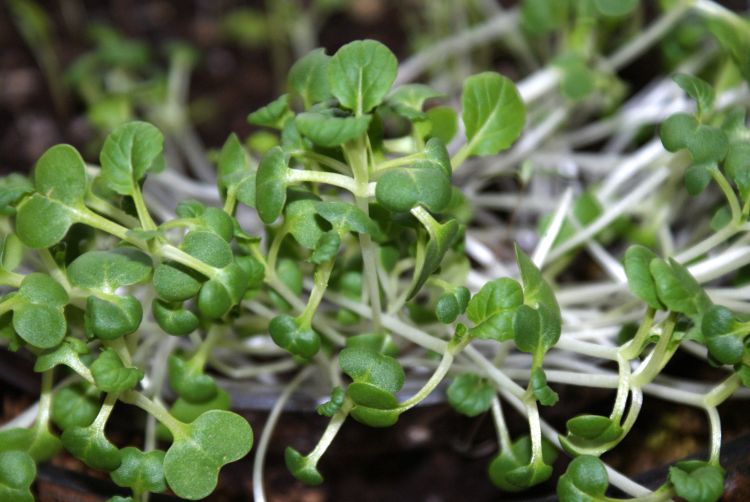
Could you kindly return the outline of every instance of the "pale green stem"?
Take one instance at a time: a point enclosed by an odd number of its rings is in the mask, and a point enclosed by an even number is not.
[[[720,454],[722,435],[720,417],[716,407],[708,407],[705,409],[708,418],[710,430],[710,450],[709,463],[716,465],[720,465]]]
[[[0,270],[0,285],[4,286],[8,286],[16,288],[19,288],[25,276],[11,271]]]
[[[425,158],[424,153],[419,152],[387,160],[376,165],[373,170],[375,174],[392,168],[404,166],[412,164],[414,161],[419,160]]]
[[[134,202],[135,206],[142,228],[148,231],[154,230],[157,228],[148,210],[139,187],[133,184],[131,196]]]
[[[160,422],[166,426],[172,434],[175,440],[186,437],[188,425],[174,418],[164,406],[158,402],[148,398],[139,392],[135,391],[128,391],[120,395],[121,400],[129,404],[137,406],[156,418]]]
[[[311,460],[313,465],[317,464],[317,463],[330,445],[346,419],[353,406],[351,399],[347,396],[340,410],[333,416],[316,446],[306,457],[307,459]]]
[[[621,347],[618,351],[618,360],[620,355],[627,360],[630,360],[638,356],[641,352],[644,344],[650,335],[655,313],[655,309],[648,307],[643,320],[640,325],[636,333],[632,339]]]
[[[118,393],[108,393],[105,398],[104,402],[91,426],[94,430],[104,431],[107,421],[118,399]]]
[[[743,214],[737,196],[725,176],[720,172],[718,168],[714,167],[710,171],[713,178],[724,194],[730,207],[732,217],[731,220],[734,224],[740,222]]]
[[[667,352],[668,345],[672,337],[675,325],[675,314],[671,314],[664,322],[659,340],[655,347],[643,363],[639,367],[633,375],[632,380],[632,386],[640,388],[644,385],[651,382],[663,366],[668,355]]]
[[[315,183],[322,183],[338,187],[346,190],[358,197],[362,197],[366,198],[374,195],[374,183],[371,191],[368,183],[363,184],[355,182],[354,178],[344,175],[335,173],[294,169],[289,169],[286,174],[285,179],[288,184],[308,182]]]
[[[316,267],[314,274],[314,283],[306,306],[304,311],[298,318],[302,327],[310,327],[314,316],[328,286],[328,282],[333,268],[334,261],[331,260]]]
[[[501,451],[507,451],[511,444],[511,438],[504,417],[500,401],[497,395],[494,395],[492,399],[492,404],[491,406],[493,418],[498,436],[498,440]]]
[[[306,151],[292,152],[292,156],[300,156],[308,159],[330,168],[336,171],[342,175],[351,171],[349,166],[337,160],[322,154],[316,152]]]

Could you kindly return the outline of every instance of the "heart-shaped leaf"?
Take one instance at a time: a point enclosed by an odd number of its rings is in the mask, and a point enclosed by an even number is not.
[[[448,401],[455,410],[467,416],[472,417],[479,415],[485,412],[490,408],[492,400],[496,391],[488,382],[477,375],[472,373],[465,373],[455,378],[451,383],[447,390]]]
[[[719,466],[696,460],[678,462],[669,469],[669,480],[678,496],[689,502],[714,502],[720,499],[724,489],[724,470]]]
[[[469,304],[470,298],[470,293],[467,288],[460,286],[444,293],[438,299],[435,309],[436,316],[441,323],[449,324],[455,321],[459,315],[463,314]]]
[[[163,149],[164,138],[160,131],[154,126],[145,122],[134,121],[122,125],[117,128],[107,137],[101,151],[100,158],[103,179],[107,187],[122,195],[132,195],[138,187],[138,183],[155,164]]]
[[[508,148],[520,135],[523,129],[525,120],[525,106],[513,82],[498,73],[484,72],[465,79],[461,97],[462,115],[466,133],[468,154],[484,156],[493,155]]]
[[[169,486],[177,496],[192,500],[200,499],[209,495],[216,487],[219,472],[222,467],[245,456],[252,447],[253,439],[252,431],[246,420],[240,416],[229,411],[213,410],[203,414],[185,428],[167,451],[163,464],[164,475]]]
[[[394,55],[385,45],[373,40],[351,42],[341,47],[328,62],[327,73],[329,87],[333,96],[337,99],[342,106],[351,110],[357,115],[367,113],[381,103],[390,90],[392,84],[396,76],[398,63]]]
[[[143,310],[139,301],[132,295],[123,296],[109,295],[101,298],[93,295],[87,298],[85,318],[87,328],[92,335],[103,340],[112,340],[135,332],[140,325],[143,315]]]
[[[544,439],[542,445],[542,457],[535,465],[530,464],[532,455],[530,437],[522,436],[511,444],[509,448],[503,449],[491,462],[489,466],[489,475],[492,482],[501,489],[508,492],[517,492],[538,484],[548,479],[552,472],[551,465],[557,457],[557,451],[552,444]]]
[[[522,305],[524,300],[522,288],[515,280],[508,278],[501,278],[486,283],[470,301],[467,308],[467,317],[476,324],[470,331],[471,335],[479,338],[505,341],[513,338],[513,319],[516,309]]]
[[[54,423],[63,431],[73,427],[85,427],[91,424],[95,419],[100,408],[99,395],[99,391],[93,386],[85,383],[81,383],[62,388],[55,393],[52,406],[51,417]]]
[[[662,143],[665,149],[673,153],[686,148],[690,139],[697,130],[699,125],[694,116],[686,113],[678,113],[672,115],[665,120],[662,124],[659,132]]]
[[[308,485],[320,485],[323,481],[323,477],[318,470],[315,462],[314,462],[291,447],[287,447],[284,453],[285,463],[287,468],[295,478]]]
[[[722,161],[726,155],[729,145],[727,136],[722,130],[716,127],[701,124],[687,139],[687,148],[691,154],[696,164],[702,164]]]

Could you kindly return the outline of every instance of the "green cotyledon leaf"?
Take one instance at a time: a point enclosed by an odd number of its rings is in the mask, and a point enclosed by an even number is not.
[[[492,399],[495,394],[495,389],[485,380],[478,375],[470,373],[466,373],[456,377],[451,383],[447,390],[448,401],[455,410],[467,416],[473,417],[485,412],[490,408]]]
[[[67,269],[68,277],[73,285],[88,289],[113,292],[118,288],[143,282],[149,278],[152,271],[152,263],[150,257],[138,249],[122,247],[111,250],[101,251],[90,251],[81,255],[72,262]]]
[[[341,47],[332,57],[327,66],[328,83],[332,94],[342,106],[352,111],[357,115],[367,113],[381,103],[390,90],[392,84],[396,77],[398,63],[392,52],[382,43],[372,40],[364,40],[349,43]]]
[[[529,436],[522,436],[506,448],[500,451],[493,459],[488,468],[490,480],[503,491],[510,492],[518,492],[540,483],[549,478],[552,472],[551,465],[557,457],[557,451],[553,445],[544,439],[542,445],[542,458],[537,465],[530,464],[532,455],[531,450],[531,441]]]
[[[107,187],[122,195],[132,195],[139,182],[152,167],[163,150],[164,138],[160,131],[154,126],[146,122],[134,121],[122,125],[117,128],[107,137],[101,151],[100,158],[103,179]]]
[[[253,434],[249,424],[244,418],[232,412],[220,410],[212,410],[204,413],[191,423],[186,425],[174,439],[164,458],[163,469],[168,486],[179,497],[191,500],[201,499],[212,493],[217,485],[219,472],[223,466],[242,458],[250,451],[253,443]]]
[[[669,480],[678,496],[689,502],[714,502],[719,500],[724,490],[724,482],[725,474],[724,469],[719,466],[696,460],[690,460],[677,463],[669,469]]]
[[[317,145],[330,148],[335,147],[362,136],[368,129],[372,117],[368,114],[355,117],[338,117],[318,112],[305,112],[298,115],[294,120],[298,131]]]
[[[588,455],[583,455],[573,459],[566,471],[559,479],[557,485],[557,496],[562,501],[582,501],[591,502],[605,500],[605,494],[609,484],[607,472],[603,463],[596,457]]]
[[[501,278],[486,283],[477,294],[472,297],[467,308],[467,317],[476,325],[469,331],[474,336],[484,339],[494,339],[500,341],[505,341],[513,338],[513,319],[516,309],[522,305],[524,300],[522,287],[515,280],[508,278]]]
[[[305,109],[310,109],[312,105],[326,100],[332,97],[327,76],[327,68],[331,58],[325,52],[325,48],[319,48],[310,52],[295,62],[290,69],[288,76],[287,83],[292,93],[301,96]]]

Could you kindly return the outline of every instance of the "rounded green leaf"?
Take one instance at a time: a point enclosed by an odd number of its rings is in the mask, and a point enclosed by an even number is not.
[[[693,99],[695,100],[698,106],[699,113],[709,112],[713,105],[715,98],[715,92],[711,85],[698,77],[691,75],[682,73],[678,73],[671,78]]]
[[[320,347],[320,336],[311,328],[307,328],[301,327],[297,319],[287,314],[282,314],[273,318],[269,325],[269,332],[274,342],[281,347],[293,354],[305,358],[309,358],[316,354]]]
[[[156,267],[153,278],[153,284],[156,291],[160,298],[170,302],[180,302],[193,297],[198,293],[201,287],[201,282],[196,278],[200,275],[181,264],[165,262]]]
[[[495,394],[495,389],[485,380],[475,374],[467,373],[458,376],[451,383],[447,390],[447,394],[448,400],[452,407],[462,414],[473,417],[485,412],[490,408],[492,400]]]
[[[279,147],[274,147],[267,152],[260,161],[256,178],[256,205],[260,218],[264,223],[269,224],[276,220],[282,212],[286,199],[286,174],[288,170],[288,155]]]
[[[710,355],[717,361],[723,364],[737,364],[742,360],[745,348],[744,341],[750,329],[745,327],[744,331],[736,320],[732,311],[722,306],[713,306],[704,314],[701,325],[701,329]]]
[[[92,295],[87,300],[85,318],[88,330],[96,337],[103,340],[112,340],[135,332],[140,325],[143,315],[142,305],[134,296],[108,296],[106,300]]]
[[[118,486],[131,488],[135,492],[139,493],[150,492],[159,493],[166,490],[166,483],[164,478],[163,465],[165,452],[160,450],[145,452],[133,447],[125,447],[120,452],[122,461],[119,467],[111,473],[111,478]]]
[[[246,420],[238,415],[227,411],[213,410],[203,414],[187,426],[183,436],[177,437],[167,452],[163,462],[164,475],[169,486],[177,496],[192,500],[202,499],[215,490],[220,469],[226,464],[238,460],[246,455],[252,446],[253,440],[252,430]]]
[[[497,73],[485,72],[470,77],[465,80],[461,99],[463,120],[465,127],[468,153],[482,156],[493,155],[508,148],[520,135],[523,129],[525,120],[525,107],[518,91],[512,81]]]
[[[215,397],[218,390],[216,383],[212,377],[203,373],[202,368],[190,364],[190,362],[172,353],[168,359],[168,373],[170,385],[179,396],[191,402],[198,403],[207,401]]]
[[[654,280],[660,301],[670,310],[688,315],[693,315],[708,309],[712,304],[700,285],[684,267],[671,259],[667,262],[658,258],[652,260],[649,265],[649,269]]]
[[[316,465],[308,457],[301,454],[296,450],[290,447],[286,447],[284,454],[285,462],[287,468],[295,478],[309,485],[320,485],[323,481],[323,477],[318,470]]]
[[[389,170],[380,177],[376,186],[376,198],[378,202],[388,209],[395,212],[407,212],[417,205],[421,205],[434,212],[441,212],[449,204],[451,196],[451,187],[450,180],[439,170],[434,168],[430,162],[421,161],[408,168],[397,168]]]
[[[96,386],[101,390],[108,393],[119,393],[134,388],[143,377],[145,372],[137,368],[125,367],[118,355],[113,349],[109,348],[102,352],[96,360],[92,363],[90,367]]]
[[[250,124],[263,126],[278,129],[282,129],[285,123],[292,115],[288,105],[289,98],[288,94],[283,94],[275,100],[263,107],[249,114],[248,121]]]
[[[609,484],[607,472],[603,464],[598,458],[588,455],[584,455],[576,458],[570,463],[564,475],[559,478],[557,486],[557,494],[559,499],[563,501],[594,501],[603,499]]]
[[[67,325],[65,317],[61,309],[53,306],[28,303],[24,303],[14,308],[13,319],[13,328],[22,339],[35,347],[45,349],[54,347],[61,343],[67,331]]]
[[[117,248],[112,250],[102,251],[90,251],[81,255],[70,264],[67,270],[69,278],[74,285],[84,288],[113,292],[120,287],[141,283],[149,278],[152,270],[152,263],[150,257],[144,253],[133,248]]]
[[[187,233],[180,246],[181,249],[192,256],[213,267],[220,268],[228,266],[233,261],[233,254],[230,246],[225,240],[215,233],[210,231],[196,230]]]
[[[152,313],[157,324],[166,332],[171,335],[180,336],[187,335],[199,327],[199,318],[191,311],[182,307],[182,303],[171,304],[155,298],[152,304]]]
[[[75,384],[58,390],[54,395],[52,403],[51,417],[53,421],[60,429],[65,430],[72,427],[85,427],[91,424],[96,417],[100,408],[99,397],[99,392],[90,384]]]
[[[72,146],[63,144],[51,147],[40,157],[35,166],[34,173],[35,190],[47,198],[59,201],[65,205],[73,205],[82,201],[86,192],[86,182],[85,163],[76,149]],[[46,223],[50,220],[39,220]]]
[[[105,141],[100,156],[102,175],[105,183],[109,188],[122,195],[131,195],[136,188],[138,183],[152,166],[162,152],[164,139],[160,131],[154,126],[145,122],[134,121],[121,125],[110,134]]]
[[[17,235],[26,246],[35,249],[46,248],[58,243],[64,238],[74,221],[68,208],[61,203],[38,194],[34,194],[18,205],[15,222]]]
[[[400,415],[399,410],[389,409],[380,409],[357,405],[351,410],[351,416],[357,421],[367,426],[380,428],[389,427],[393,425],[397,422]]]
[[[515,248],[516,260],[518,264],[524,293],[525,303],[529,304],[533,306],[540,305],[544,305],[558,320],[561,318],[559,306],[556,299],[552,288],[543,277],[539,269],[528,256],[522,250],[516,243]]]
[[[43,273],[35,272],[25,276],[19,289],[19,295],[30,303],[41,305],[46,305],[52,307],[63,307],[68,303],[69,299],[68,295],[65,289],[49,275]]]
[[[309,109],[312,105],[327,100],[332,96],[329,88],[327,76],[327,68],[330,60],[330,56],[326,55],[324,48],[318,48],[308,53],[293,64],[289,71],[287,82],[288,86],[293,93],[301,97],[304,105],[305,109]]]
[[[714,502],[720,499],[724,489],[724,470],[719,466],[696,460],[679,462],[669,469],[669,480],[673,486],[678,496],[689,502]]]
[[[733,143],[730,147],[724,161],[723,168],[726,172],[727,176],[732,180],[739,190],[745,200],[750,194],[750,142],[740,142],[738,143]]]
[[[332,390],[330,399],[316,407],[316,411],[319,415],[324,416],[331,417],[339,411],[344,404],[346,393],[342,388],[337,386]]]
[[[596,415],[580,415],[567,421],[568,435],[559,437],[562,448],[571,455],[593,455],[598,456],[609,450],[621,440],[623,435],[623,430],[619,423],[607,417]]]
[[[120,450],[110,442],[105,436],[103,431],[92,426],[86,427],[73,426],[64,430],[61,438],[63,445],[67,451],[90,467],[107,471],[112,471],[118,468],[121,462],[121,457]]]
[[[700,164],[722,161],[726,155],[729,147],[728,139],[725,132],[716,127],[704,125],[699,125],[697,129],[688,138],[686,145],[692,156],[695,163]]]
[[[328,63],[327,73],[329,86],[332,94],[342,106],[351,110],[357,115],[368,113],[371,109],[380,104],[388,93],[396,77],[398,62],[392,52],[382,43],[372,40],[351,42],[341,47],[333,56]]]
[[[535,466],[529,464],[531,460],[531,441],[529,436],[523,436],[512,443],[509,448],[502,450],[491,462],[488,469],[490,480],[501,489],[508,492],[518,492],[544,481],[551,475],[552,471],[549,465],[553,463],[557,456],[557,451],[553,445],[544,439],[542,445],[542,462]]]
[[[543,305],[539,305],[539,309],[534,309],[526,305],[521,305],[516,311],[513,320],[513,329],[516,346],[523,352],[531,353],[535,355],[542,354],[551,348],[558,341],[561,331],[560,321]]]
[[[34,371],[39,372],[47,371],[58,365],[62,364],[71,367],[76,366],[80,361],[79,355],[88,354],[89,350],[85,342],[79,339],[72,337],[67,337],[56,349],[50,350],[38,355],[34,367]]]
[[[20,451],[5,451],[0,453],[0,499],[15,502],[34,502],[34,497],[29,489],[36,476],[36,465],[34,461],[28,453]]]
[[[397,392],[402,388],[404,381],[404,372],[397,360],[392,357],[382,354],[373,350],[361,347],[344,348],[339,354],[339,364],[343,372],[350,376],[354,382],[371,384],[387,392],[393,393]]]
[[[552,406],[558,402],[559,398],[558,394],[548,386],[547,382],[546,375],[541,367],[537,367],[532,370],[530,378],[530,387],[535,398],[544,406]]]
[[[372,117],[368,114],[355,117],[338,117],[318,112],[305,112],[298,115],[295,119],[297,130],[317,145],[325,147],[335,147],[362,136],[368,129]]]
[[[358,207],[350,203],[339,201],[319,201],[313,203],[318,215],[330,223],[339,233],[352,232],[363,234],[369,234],[375,237],[381,237],[380,229],[374,221]]]
[[[659,132],[662,143],[665,149],[673,153],[687,147],[689,140],[695,132],[699,125],[696,119],[692,115],[685,113],[678,113],[672,115],[663,122]]]
[[[439,139],[444,144],[448,144],[455,136],[458,130],[458,120],[456,112],[451,106],[437,106],[429,109],[426,113],[426,116],[430,129],[427,135],[433,138]]]

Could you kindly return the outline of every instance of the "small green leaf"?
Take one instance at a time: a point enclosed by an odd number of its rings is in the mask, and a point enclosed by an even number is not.
[[[294,63],[290,69],[288,75],[287,84],[291,91],[302,98],[305,109],[310,109],[312,105],[326,100],[332,97],[327,78],[327,70],[330,59],[330,56],[326,55],[324,48],[319,48],[310,52]]]
[[[426,119],[430,129],[427,135],[433,138],[439,139],[444,144],[448,144],[455,136],[458,130],[458,120],[456,112],[451,106],[437,106],[429,109],[426,113]]]
[[[36,465],[34,461],[28,453],[20,451],[5,451],[0,453],[0,499],[15,502],[33,502],[34,498],[30,489],[31,485],[36,477]]]
[[[499,341],[505,341],[513,338],[513,319],[515,312],[523,303],[523,292],[520,285],[514,280],[509,278],[501,278],[486,283],[470,301],[467,308],[467,316],[475,325],[470,331],[470,335],[485,339],[493,339]]]
[[[302,327],[297,319],[287,314],[282,314],[273,318],[269,326],[269,332],[274,342],[281,347],[293,354],[305,358],[313,357],[318,351],[320,347],[320,336],[311,328]]]
[[[658,310],[663,308],[658,296],[655,282],[649,267],[651,261],[657,258],[656,254],[646,247],[639,245],[632,245],[626,252],[624,258],[624,268],[628,282],[629,287],[633,294],[642,300],[653,309]]]
[[[341,47],[329,61],[327,71],[328,81],[331,92],[342,106],[351,110],[357,115],[367,113],[381,103],[390,90],[392,84],[396,77],[398,63],[395,57],[387,47],[379,42],[371,40],[351,42]]]
[[[521,351],[533,354],[537,357],[544,354],[548,350],[558,341],[561,331],[560,320],[542,304],[537,310],[522,304],[516,311],[513,320],[513,329],[516,345]]]
[[[284,212],[284,221],[286,226],[294,238],[299,244],[307,249],[314,249],[323,234],[324,230],[316,217],[317,213],[317,207],[314,200],[308,199],[290,201],[287,205]]]
[[[122,461],[119,467],[111,473],[111,478],[118,486],[131,488],[134,492],[139,493],[149,492],[160,493],[166,490],[166,483],[164,478],[163,465],[165,452],[160,450],[145,452],[133,447],[127,447],[120,450]]]
[[[546,376],[543,369],[540,367],[532,369],[530,381],[530,387],[534,396],[539,402],[541,404],[545,406],[552,406],[558,402],[559,398],[558,394],[548,386]]]
[[[496,391],[488,382],[477,375],[472,373],[467,373],[458,376],[451,383],[447,390],[448,401],[453,408],[460,413],[472,417],[479,415],[485,412],[490,408],[492,399]]]
[[[169,486],[177,496],[192,500],[202,499],[215,490],[220,469],[225,465],[240,459],[246,455],[252,446],[253,438],[252,430],[246,420],[240,416],[229,411],[212,410],[203,414],[185,428],[184,434],[177,437],[167,452],[163,464],[164,475]]]
[[[723,167],[729,177],[737,187],[744,200],[750,195],[750,142],[740,142],[734,143],[730,146],[724,161]]]
[[[690,138],[694,135],[699,126],[697,121],[694,116],[686,113],[679,113],[671,115],[662,125],[659,132],[662,143],[665,149],[670,152],[676,152],[687,147]]]
[[[132,295],[123,296],[107,295],[106,299],[91,295],[87,298],[85,318],[87,328],[92,335],[103,340],[112,340],[135,332],[140,325],[143,315],[143,310],[139,301]]]
[[[60,364],[72,367],[78,366],[80,362],[80,355],[88,354],[89,350],[85,342],[79,339],[71,337],[67,337],[57,348],[46,351],[38,355],[34,367],[34,371],[39,372],[47,371]]]
[[[100,160],[102,168],[102,177],[109,188],[122,195],[132,195],[136,189],[139,182],[152,167],[163,149],[164,138],[160,131],[154,126],[148,123],[135,121],[124,124],[113,131],[106,139],[100,155]]]
[[[233,259],[233,254],[230,245],[216,233],[202,230],[194,230],[187,233],[180,246],[180,248],[190,255],[215,268],[223,268],[229,265]]]
[[[428,239],[424,247],[424,259],[417,266],[413,280],[409,290],[408,299],[413,298],[427,280],[440,266],[445,255],[459,237],[461,230],[460,226],[455,219],[450,219],[441,224],[433,221],[428,222],[426,227]]]
[[[695,76],[682,73],[674,74],[672,79],[684,90],[686,94],[696,101],[698,108],[700,114],[711,112],[715,98],[715,91],[707,82]]]
[[[256,178],[256,171],[251,168],[247,153],[236,135],[232,133],[224,144],[220,153],[218,163],[218,185],[225,198],[228,191],[234,191],[238,200],[249,207],[255,207],[255,200],[256,190],[255,186]]]
[[[450,181],[441,171],[434,168],[432,163],[425,161],[419,161],[411,167],[391,169],[382,175],[377,182],[375,195],[378,202],[388,209],[395,212],[407,212],[416,205],[421,205],[433,212],[440,212],[450,203],[451,191]]]
[[[435,308],[436,316],[441,323],[449,324],[455,321],[459,315],[463,314],[467,308],[470,298],[470,291],[466,288],[461,286],[450,291],[443,293],[439,298]]]
[[[75,221],[70,209],[61,203],[39,194],[34,194],[30,197],[25,199],[18,205],[15,222],[17,235],[26,246],[35,249],[47,248],[61,241],[65,236],[71,226]],[[41,226],[39,222],[46,222]]]
[[[286,447],[284,454],[285,462],[287,468],[295,478],[309,485],[313,486],[322,484],[323,477],[318,470],[316,465],[308,457],[301,454],[296,450],[290,447]]]
[[[711,356],[722,364],[736,364],[742,361],[745,348],[744,340],[750,332],[750,328],[743,328],[740,323],[736,320],[732,311],[722,306],[712,306],[705,314],[702,319],[701,330],[704,337],[706,346]]]
[[[34,176],[36,191],[47,198],[58,201],[67,206],[74,205],[82,201],[86,193],[86,182],[85,163],[76,149],[69,145],[56,145],[47,150],[39,159],[35,165]]]
[[[568,9],[568,2],[564,1],[549,2],[548,0],[523,0],[521,7],[521,24],[524,29],[533,35],[542,36],[553,32],[562,26],[567,19]]]
[[[392,336],[384,333],[365,333],[365,334],[350,336],[346,338],[346,348],[364,348],[390,356],[395,358],[398,354],[398,348],[394,342]]]
[[[12,173],[0,178],[0,214],[5,215],[10,215],[15,213],[15,206],[24,196],[34,191],[34,186],[28,178],[18,173]]]
[[[177,336],[183,336],[192,332],[198,328],[200,322],[197,316],[191,311],[183,307],[181,303],[171,304],[155,298],[152,304],[152,313],[156,322],[163,330],[169,334]]]
[[[337,386],[332,390],[330,399],[316,407],[316,411],[319,415],[324,416],[331,417],[340,410],[345,400],[346,393],[342,388]]]
[[[121,457],[120,450],[116,447],[106,438],[102,429],[91,426],[84,427],[76,426],[65,429],[61,437],[63,445],[67,451],[90,467],[97,469],[108,471],[112,471],[118,468],[121,462]]]
[[[274,147],[265,154],[260,162],[256,178],[256,205],[260,218],[264,223],[269,224],[276,220],[282,211],[286,200],[286,176],[288,169],[288,155],[279,147]]]
[[[339,364],[343,372],[350,376],[355,383],[367,383],[389,393],[397,392],[402,388],[404,381],[404,372],[396,359],[367,348],[355,347],[342,349],[339,356]]]
[[[663,260],[657,258],[650,261],[649,268],[654,280],[660,301],[670,310],[688,315],[693,315],[703,312],[711,307],[712,303],[700,285],[684,267],[672,259],[668,263]]]
[[[199,274],[181,264],[165,262],[157,266],[154,272],[153,283],[155,290],[159,297],[170,302],[180,302],[193,297],[198,293],[201,287],[201,282],[198,281]]]
[[[118,288],[144,282],[149,278],[152,270],[152,265],[150,257],[144,253],[133,248],[123,247],[105,251],[90,251],[81,255],[70,264],[67,270],[69,279],[73,285],[83,288],[103,291],[112,293]]]
[[[188,361],[177,355],[173,354],[168,357],[168,372],[170,385],[179,396],[191,402],[198,403],[204,402],[211,399],[216,395],[218,388],[213,378],[203,373],[202,368]]]
[[[325,147],[335,147],[362,136],[368,129],[372,117],[368,115],[362,115],[354,117],[338,117],[318,112],[305,112],[298,115],[295,119],[297,130],[317,145]]]
[[[64,339],[67,329],[67,324],[62,309],[48,305],[29,303],[23,303],[13,309],[13,327],[16,333],[26,342],[38,348],[45,349],[55,347]]]
[[[337,254],[341,244],[341,239],[338,233],[334,231],[324,233],[317,242],[309,261],[315,264],[322,264],[334,259]]]
[[[281,130],[287,120],[293,116],[288,104],[289,97],[288,94],[284,94],[267,105],[249,114],[248,121],[250,124],[268,127]]]
[[[637,7],[639,3],[639,0],[595,0],[595,4],[597,9],[602,15],[610,17],[621,17],[627,15]]]
[[[81,383],[62,388],[54,394],[51,415],[53,421],[61,430],[66,430],[72,427],[85,427],[91,424],[95,419],[100,408],[99,397],[99,391],[92,385]]]
[[[496,486],[507,492],[518,492],[547,480],[553,472],[550,466],[557,457],[557,452],[554,446],[544,439],[542,445],[542,459],[539,459],[537,464],[530,464],[532,455],[531,448],[531,441],[529,436],[522,436],[506,449],[502,450],[491,462],[489,466],[489,477]]]
[[[427,100],[444,96],[443,94],[423,84],[407,84],[399,87],[392,91],[387,98],[387,103],[393,107],[397,113],[410,120],[417,120],[425,117],[423,110],[424,104]]]
[[[532,306],[542,305],[559,320],[561,316],[559,307],[552,288],[544,279],[541,272],[526,254],[521,249],[518,245],[515,245],[515,253],[521,276],[523,286],[525,303]]]
[[[376,238],[382,237],[382,233],[376,223],[360,209],[354,205],[346,202],[336,201],[321,201],[313,203],[317,214],[330,223],[339,233],[354,232],[362,234],[368,234]]]
[[[728,152],[729,143],[725,132],[716,127],[704,125],[699,125],[692,135],[687,138],[687,148],[690,152],[696,164],[703,164],[722,161]]]
[[[113,349],[109,348],[102,352],[96,360],[91,364],[90,369],[97,387],[101,390],[108,393],[119,393],[134,388],[143,377],[145,372],[137,368],[125,367],[118,355]]]
[[[496,154],[508,148],[521,134],[525,120],[525,108],[521,97],[512,81],[497,73],[485,72],[465,79],[461,100],[463,112],[462,116],[466,131],[468,153],[483,156]]]
[[[623,435],[623,430],[619,423],[607,417],[596,415],[580,415],[567,421],[568,435],[559,437],[561,445],[565,451],[572,455],[600,455],[619,442]]]
[[[583,455],[573,459],[565,473],[559,478],[557,486],[557,497],[563,501],[596,501],[603,500],[609,484],[606,468],[598,458],[588,455]]]
[[[29,303],[40,305],[44,305],[57,308],[65,306],[69,300],[68,294],[62,286],[48,275],[40,272],[34,272],[25,276],[18,291],[19,295]]]
[[[720,499],[724,489],[724,470],[719,466],[696,460],[678,462],[669,469],[669,481],[673,485],[677,495],[689,502],[714,502]]]

